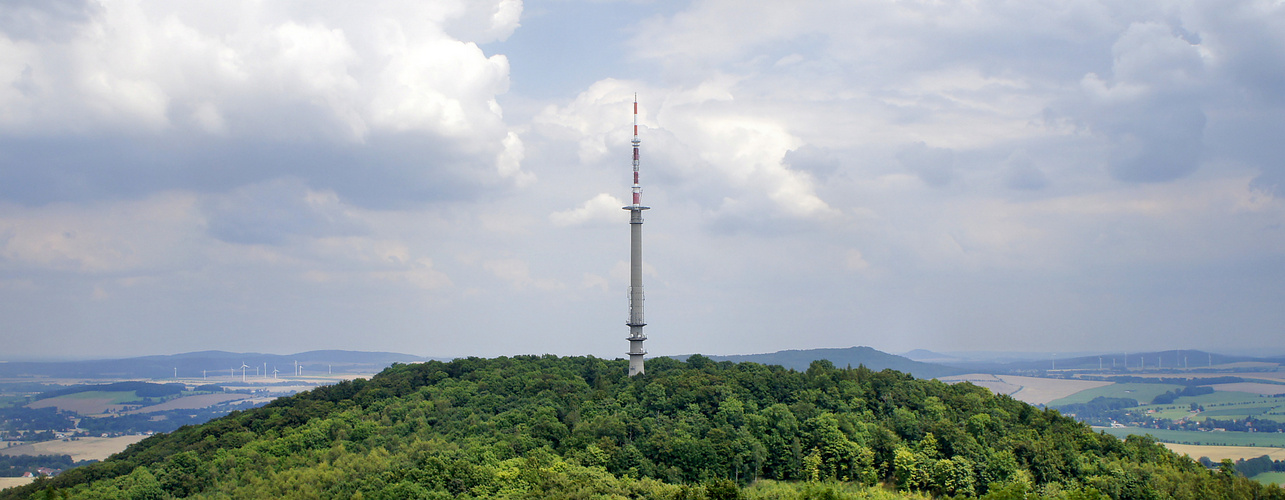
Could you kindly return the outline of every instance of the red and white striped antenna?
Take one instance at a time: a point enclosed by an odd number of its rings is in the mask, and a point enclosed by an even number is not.
[[[640,196],[641,188],[639,178],[639,166],[640,160],[639,151],[640,141],[638,135],[638,107],[637,96],[636,93],[633,105],[633,137],[632,141],[633,149],[633,172],[632,201],[635,206],[640,205]]]

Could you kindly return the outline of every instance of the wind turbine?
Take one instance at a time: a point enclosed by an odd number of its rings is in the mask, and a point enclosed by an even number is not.
[[[278,376],[279,370],[277,370],[274,366],[274,370],[272,372],[274,376],[274,379],[278,379],[279,378]]]
[[[246,369],[248,368],[248,364],[247,366],[243,361],[243,363],[241,367],[242,370],[243,384],[246,380]]]

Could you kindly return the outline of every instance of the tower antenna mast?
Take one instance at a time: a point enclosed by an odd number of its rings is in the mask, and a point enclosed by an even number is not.
[[[639,153],[640,141],[638,135],[638,106],[636,93],[633,105],[633,164],[632,204],[621,208],[630,211],[631,240],[631,256],[629,298],[629,316],[626,324],[629,328],[629,370],[628,375],[632,377],[644,373],[644,357],[646,353],[643,344],[647,338],[643,332],[644,323],[644,297],[642,279],[642,211],[651,208],[641,205],[640,198],[641,188],[639,180]]]

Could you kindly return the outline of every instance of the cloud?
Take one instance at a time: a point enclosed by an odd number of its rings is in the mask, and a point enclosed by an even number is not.
[[[443,179],[477,189],[530,182],[530,175],[521,171],[522,142],[509,131],[495,98],[508,89],[508,64],[504,55],[486,55],[476,43],[503,39],[517,27],[522,2],[388,2],[359,9],[316,9],[299,5],[234,1],[221,3],[219,9],[141,0],[101,4],[8,2],[0,12],[0,54],[0,139],[14,152],[0,157],[0,180],[22,179],[41,188],[43,196],[0,193],[25,203],[132,194],[129,185],[145,184],[147,189],[206,188],[205,178],[222,177],[236,186],[291,175],[342,193],[357,184],[332,174],[337,167],[383,172],[363,182],[391,191],[395,202],[424,201]],[[250,171],[220,163],[220,159],[247,160],[255,167]],[[23,29],[27,21],[55,24],[60,28]],[[302,164],[319,155],[333,167]],[[103,170],[111,170],[116,183],[99,178]],[[369,198],[359,193],[352,196],[365,204]]]
[[[954,151],[947,148],[937,148],[928,146],[922,142],[916,142],[900,150],[897,154],[897,159],[905,169],[915,174],[928,185],[935,187],[941,187],[950,183],[955,178],[954,167]]]
[[[1025,150],[1018,150],[1011,154],[1004,162],[1003,182],[1007,188],[1019,190],[1037,190],[1044,189],[1048,184],[1048,179],[1045,173],[1035,165],[1034,161]]]
[[[102,9],[98,3],[90,0],[9,0],[0,5],[0,32],[11,40],[26,41],[64,41],[74,36],[78,29],[95,17],[101,15]]]
[[[565,285],[554,279],[539,279],[532,277],[528,264],[524,260],[513,258],[499,259],[488,260],[483,263],[483,268],[497,277],[508,282],[514,290],[523,291],[532,288],[543,291],[552,291],[566,289]]]
[[[645,201],[649,189],[679,193],[706,208],[714,223],[723,218],[736,218],[742,209],[757,210],[776,219],[810,220],[831,217],[835,212],[818,194],[812,173],[792,168],[783,162],[788,152],[804,146],[769,109],[736,105],[728,87],[733,82],[715,81],[692,88],[642,88],[640,92],[640,138],[642,142],[642,181]],[[547,108],[534,120],[544,137],[559,141],[574,141],[582,163],[608,165],[610,152],[629,151],[631,103],[637,84],[615,80],[603,80],[596,83],[566,106]]]
[[[1108,142],[1108,170],[1116,179],[1133,182],[1156,182],[1174,180],[1195,171],[1202,159],[1204,129],[1207,121],[1201,105],[1205,92],[1205,62],[1207,51],[1171,26],[1153,22],[1131,24],[1113,45],[1112,81],[1108,82],[1095,74],[1087,74],[1081,83],[1088,101],[1086,120],[1095,131],[1105,136]]]
[[[226,242],[244,244],[279,244],[292,237],[299,236],[315,238],[337,236],[361,235],[367,231],[360,219],[342,204],[334,192],[324,191],[320,192],[309,189],[299,179],[279,179],[272,181],[242,187],[224,195],[215,195],[203,204],[203,211],[206,215],[208,230],[212,236]]]
[[[808,172],[818,178],[825,178],[835,173],[841,167],[841,162],[838,156],[830,150],[809,144],[806,144],[798,148],[788,151],[783,158],[782,163],[793,169]]]
[[[374,332],[361,347],[441,355],[499,355],[525,351],[620,356],[620,340],[602,325],[619,325],[627,274],[627,232],[622,224],[630,177],[631,102],[638,96],[647,243],[648,308],[658,329],[649,346],[659,353],[722,349],[733,343],[748,352],[860,342],[887,349],[1045,348],[1101,340],[1137,347],[1159,332],[1196,346],[1217,330],[1224,345],[1253,345],[1253,334],[1281,323],[1282,190],[1285,185],[1285,6],[1262,0],[1209,3],[1062,1],[1000,2],[632,2],[609,6],[572,2],[527,13],[517,0],[383,1],[361,5],[234,1],[208,5],[151,0],[0,2],[0,312],[6,331],[49,335],[91,353],[141,343],[175,351],[255,345],[287,351],[300,345],[351,348],[355,332]]]
[[[92,276],[118,276],[145,275],[186,266],[197,254],[189,242],[200,239],[199,225],[201,220],[196,197],[181,193],[160,193],[144,199],[120,203],[97,203],[86,206],[63,204],[34,208],[3,204],[0,217],[0,275],[10,276],[39,275],[51,271]]]
[[[608,193],[601,193],[586,201],[578,208],[553,213],[549,215],[550,221],[556,226],[571,226],[592,223],[623,223],[627,218],[622,208],[626,203]]]

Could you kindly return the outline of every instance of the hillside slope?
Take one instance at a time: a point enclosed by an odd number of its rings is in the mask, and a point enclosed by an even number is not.
[[[70,498],[607,498],[737,498],[738,487],[760,478],[791,481],[773,484],[800,491],[817,481],[888,485],[935,494],[1021,498],[1027,490],[1059,498],[1281,498],[1282,490],[1206,469],[1145,439],[1116,440],[1052,411],[1043,411],[975,386],[917,380],[899,372],[836,368],[819,361],[803,372],[752,363],[715,362],[698,354],[685,361],[653,359],[645,376],[625,378],[626,362],[583,357],[522,357],[395,365],[369,381],[357,380],[321,388],[204,424],[149,438],[102,463],[69,471],[50,481],[0,493],[4,499],[49,494]]]

